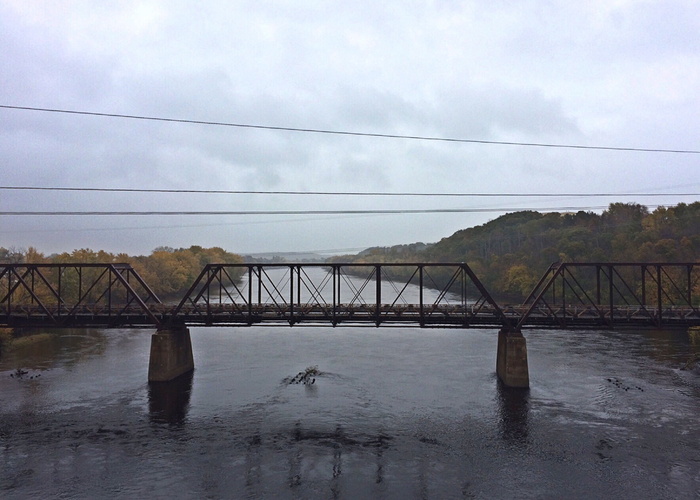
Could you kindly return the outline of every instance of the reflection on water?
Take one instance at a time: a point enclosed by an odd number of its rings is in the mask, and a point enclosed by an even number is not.
[[[13,363],[24,368],[35,370],[44,370],[56,365],[67,366],[74,365],[87,357],[104,355],[107,343],[107,334],[104,330],[94,329],[28,329],[11,329],[4,337],[2,353],[0,357],[0,366]]]
[[[700,493],[700,424],[696,418],[700,400],[700,373],[681,369],[697,347],[686,338],[657,333],[563,332],[527,332],[531,390],[502,388],[495,376],[496,331],[453,330],[318,328],[191,328],[197,370],[168,383],[147,384],[150,332],[141,330],[73,331],[51,333],[0,358],[0,495],[3,499],[56,497],[111,498],[171,497],[208,498],[697,498]],[[318,365],[314,384],[289,384],[296,374]],[[19,366],[35,377],[10,377]]]
[[[497,387],[500,430],[502,437],[505,441],[520,444],[526,444],[528,436],[528,424],[529,400],[530,390],[528,389],[506,387],[498,380]]]
[[[180,376],[173,380],[165,382],[149,382],[148,387],[149,413],[151,421],[155,423],[166,423],[174,425],[182,424],[185,421],[190,402],[194,372],[190,372]]]

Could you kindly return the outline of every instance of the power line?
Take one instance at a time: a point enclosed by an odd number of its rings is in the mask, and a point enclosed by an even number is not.
[[[198,120],[123,114],[97,112],[23,106],[5,105],[0,104],[0,108],[18,110],[102,117],[190,124],[279,131],[350,136],[442,142],[494,145],[534,147],[591,150],[686,154],[700,154],[700,150],[688,150],[603,146],[598,146],[546,143],[540,143],[451,138],[430,136],[421,136],[381,133],[375,133],[321,129],[289,127]]]
[[[356,192],[334,191],[277,191],[241,190],[206,190],[184,189],[158,189],[65,187],[11,186],[10,186],[0,186],[0,190],[35,191],[93,192],[138,193],[200,194],[269,195],[334,196],[364,196],[391,197],[395,196],[410,197],[643,197],[680,196],[691,196],[700,197],[700,193],[551,193],[451,193],[429,192]]]
[[[426,209],[370,209],[348,210],[275,210],[253,211],[0,211],[0,216],[242,216],[275,215],[359,215],[382,214],[390,215],[395,214],[403,215],[410,214],[478,213],[501,212],[514,212],[543,210],[552,211],[559,211],[602,210],[608,208],[607,206],[590,206],[586,207],[548,207],[544,209],[519,207],[515,208],[448,208]]]
[[[363,218],[366,216],[360,215],[346,215],[344,216],[314,217],[255,220],[253,221],[223,222],[209,224],[185,224],[169,225],[125,226],[92,227],[83,228],[65,227],[54,227],[50,229],[29,229],[25,228],[18,230],[8,230],[4,228],[1,232],[16,234],[33,233],[59,233],[76,232],[82,233],[91,232],[122,231],[138,231],[160,229],[185,229],[196,228],[219,227],[247,226],[251,225],[258,226],[265,224],[277,224],[281,223],[288,224],[291,222],[313,222],[339,220],[349,220],[355,218]]]

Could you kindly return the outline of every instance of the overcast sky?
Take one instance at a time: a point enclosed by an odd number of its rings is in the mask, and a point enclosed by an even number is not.
[[[280,127],[496,141],[700,151],[700,3],[694,0],[480,1],[206,1],[48,1],[0,0],[0,105],[58,109]],[[418,209],[494,209],[488,212],[449,214],[350,215],[0,216],[0,247],[35,247],[48,254],[83,247],[147,255],[154,247],[220,246],[232,252],[315,251],[358,250],[370,246],[436,241],[458,230],[494,219],[509,209],[594,208],[618,201],[666,205],[700,200],[679,193],[700,193],[699,154],[664,153],[513,146],[321,134],[101,117],[0,108],[0,187],[20,186],[211,190],[573,194],[640,193],[637,197],[380,197],[24,191],[0,189],[0,211],[200,211]]]

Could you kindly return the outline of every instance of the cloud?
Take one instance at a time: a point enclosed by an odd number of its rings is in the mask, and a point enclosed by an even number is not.
[[[0,74],[5,104],[276,126],[489,140],[696,149],[700,104],[696,90],[700,84],[699,8],[695,2],[510,2],[322,2],[206,2],[144,0],[118,3],[5,1],[0,8]],[[425,142],[78,116],[1,109],[0,114],[0,164],[4,183],[15,185],[329,191],[539,192],[597,192],[655,188],[664,179],[689,179],[695,174],[694,157]],[[82,231],[50,232],[54,219],[4,219],[0,246],[35,246],[60,250],[80,245],[144,251],[159,245],[182,246],[178,239],[236,249],[352,247],[434,240],[491,216],[410,219],[379,217],[343,221],[340,233],[337,220],[277,223],[256,219],[229,221],[236,231],[207,231],[193,226],[223,223],[211,220],[179,221],[181,230],[86,231],[92,227],[175,226],[173,220],[60,221]],[[233,207],[296,208],[416,207],[416,199],[382,199],[185,196],[30,196],[0,191],[0,208],[154,208],[213,209]],[[430,206],[477,205],[483,201],[433,199]]]

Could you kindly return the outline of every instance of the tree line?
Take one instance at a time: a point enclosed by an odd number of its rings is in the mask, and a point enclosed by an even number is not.
[[[163,300],[180,297],[196,279],[205,265],[212,263],[243,263],[241,255],[228,252],[219,247],[205,248],[196,245],[186,248],[157,247],[147,256],[130,256],[124,253],[113,254],[102,250],[78,249],[68,252],[46,256],[33,247],[25,250],[9,249],[0,247],[0,263],[52,263],[56,264],[79,263],[129,263],[152,289],[157,296]]]

